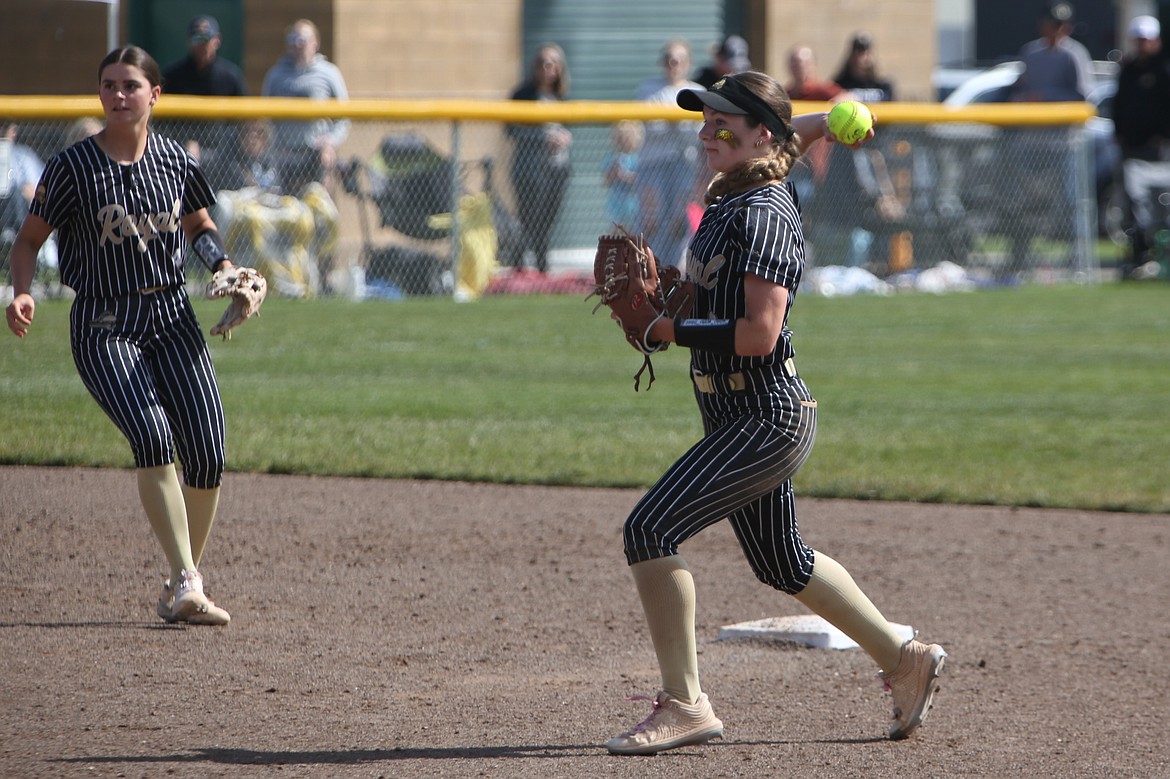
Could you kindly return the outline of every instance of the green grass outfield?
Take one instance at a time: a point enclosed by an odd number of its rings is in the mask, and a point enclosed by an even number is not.
[[[1170,512],[1167,447],[1170,433],[1170,286],[1155,283],[1001,289],[965,294],[838,298],[800,297],[792,318],[799,368],[821,405],[819,440],[810,461],[796,478],[799,493],[812,496]],[[211,341],[228,415],[229,469],[238,471],[602,486],[646,487],[701,434],[683,349],[672,348],[654,360],[658,378],[651,391],[633,392],[632,378],[642,359],[626,345],[607,316],[576,296],[504,296],[462,305],[446,299],[364,302],[268,300],[261,318],[246,323],[231,342]],[[4,416],[0,463],[130,467],[129,448],[82,388],[69,356],[66,301],[41,301],[34,329],[23,341],[4,333],[0,341],[0,391]],[[215,321],[223,304],[197,302],[203,323]]]

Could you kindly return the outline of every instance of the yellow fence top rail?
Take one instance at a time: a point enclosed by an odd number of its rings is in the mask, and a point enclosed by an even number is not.
[[[203,118],[220,120],[345,118],[355,120],[413,121],[426,120],[532,123],[555,121],[569,124],[588,123],[611,123],[624,119],[649,120],[696,120],[699,115],[676,107],[633,101],[565,101],[561,103],[501,100],[401,100],[361,99],[321,101],[292,98],[213,98],[166,94],[153,110],[157,118]],[[977,123],[1008,126],[1080,125],[1096,114],[1088,103],[1002,104],[983,104],[954,108],[935,103],[890,102],[873,105],[879,124]],[[0,96],[0,116],[18,120],[67,120],[85,116],[102,116],[97,95],[53,96]],[[825,103],[797,101],[793,106],[796,114],[828,109]]]

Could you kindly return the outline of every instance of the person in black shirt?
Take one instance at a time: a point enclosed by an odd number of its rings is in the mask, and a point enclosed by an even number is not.
[[[715,82],[727,75],[744,71],[750,70],[749,47],[745,39],[737,35],[730,35],[724,39],[716,51],[712,62],[703,67],[694,77],[694,81],[706,88],[711,88]]]
[[[1158,271],[1157,264],[1146,267],[1147,255],[1158,227],[1159,197],[1170,189],[1170,63],[1162,51],[1159,21],[1151,16],[1138,16],[1131,21],[1128,32],[1132,43],[1132,50],[1123,61],[1113,105],[1114,133],[1121,151],[1123,181],[1132,212],[1131,252],[1121,272],[1127,277],[1141,276],[1140,268],[1147,274]]]
[[[517,209],[517,216],[523,227],[528,249],[532,255],[535,270],[541,273],[548,272],[551,237],[571,175],[570,154],[573,138],[569,129],[558,122],[547,122],[540,124],[513,124],[506,127],[507,136],[514,143],[510,173]],[[512,92],[510,99],[543,102],[558,102],[567,99],[570,80],[564,50],[556,43],[545,43],[535,51],[528,78]]]
[[[832,81],[851,93],[851,99],[867,103],[895,100],[894,87],[888,79],[879,77],[874,59],[872,38],[868,34],[860,33],[851,38],[849,53]]]
[[[233,63],[217,57],[222,41],[218,23],[214,17],[202,15],[191,20],[188,30],[188,57],[171,65],[164,73],[164,85],[167,93],[209,96],[246,96],[248,92],[240,68]]]
[[[218,56],[222,38],[217,20],[213,16],[201,15],[193,18],[188,27],[188,56],[166,68],[163,77],[163,86],[166,93],[206,96],[239,97],[248,94],[241,70],[237,65]],[[165,129],[167,133],[183,142],[189,152],[207,168],[217,168],[214,158],[219,149],[233,149],[236,142],[236,128],[232,125],[200,121],[184,121],[169,124]]]

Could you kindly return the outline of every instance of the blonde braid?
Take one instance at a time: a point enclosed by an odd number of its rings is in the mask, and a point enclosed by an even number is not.
[[[768,156],[756,157],[748,160],[733,170],[716,175],[708,186],[705,196],[705,202],[708,206],[729,193],[748,190],[768,182],[785,180],[801,153],[800,137],[794,134],[789,140],[782,144],[774,141],[771,145]]]

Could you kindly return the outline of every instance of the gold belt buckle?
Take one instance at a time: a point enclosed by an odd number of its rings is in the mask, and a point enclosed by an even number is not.
[[[693,377],[694,382],[699,391],[705,394],[714,394],[719,392],[719,387],[716,382],[714,375],[706,375],[695,373]],[[739,392],[746,389],[746,378],[742,372],[735,372],[737,373],[726,374],[726,382],[728,390],[732,392]]]

